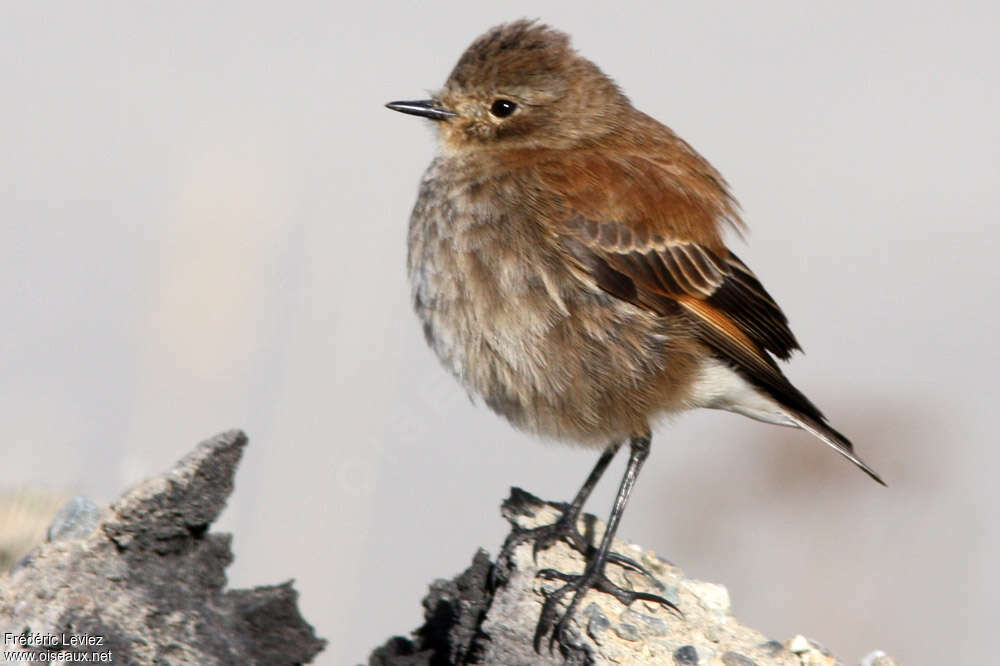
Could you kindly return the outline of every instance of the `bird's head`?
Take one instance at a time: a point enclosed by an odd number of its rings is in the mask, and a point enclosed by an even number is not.
[[[567,35],[535,22],[520,20],[493,28],[474,41],[462,55],[443,87],[433,99],[410,102],[393,102],[387,105],[391,109],[432,119],[437,122],[443,150],[450,153],[487,149],[567,148],[595,141],[621,127],[631,106],[616,84],[595,65],[572,50]]]

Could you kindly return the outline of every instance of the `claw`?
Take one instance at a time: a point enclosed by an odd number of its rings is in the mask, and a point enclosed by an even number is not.
[[[569,622],[588,590],[592,589],[612,595],[623,605],[628,606],[636,600],[641,600],[660,604],[683,617],[683,613],[674,603],[663,597],[655,594],[622,588],[610,580],[603,572],[603,566],[599,569],[590,566],[581,574],[568,574],[549,568],[538,571],[536,575],[547,580],[562,580],[566,584],[546,596],[536,629],[534,640],[534,646],[537,652],[543,637],[549,633],[549,652],[557,641],[564,645],[569,639]],[[574,592],[572,599],[560,618],[556,620],[560,599],[570,592]]]
[[[613,552],[609,552],[607,556],[607,561],[632,570],[645,576],[657,585],[662,585],[656,577],[645,567],[629,557]]]
[[[556,580],[569,581],[580,576],[568,574],[549,568],[546,569],[540,570],[536,573],[536,577],[544,578],[550,580]]]

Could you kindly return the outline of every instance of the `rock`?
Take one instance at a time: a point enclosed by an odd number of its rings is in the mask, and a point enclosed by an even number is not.
[[[53,541],[82,539],[89,535],[98,525],[101,511],[97,505],[86,497],[78,496],[73,498],[58,511],[47,531],[47,541]]]
[[[739,653],[730,651],[723,654],[721,658],[724,665],[727,666],[756,666],[756,662]]]
[[[860,666],[895,666],[895,662],[881,650],[876,650],[863,657],[859,665]]]
[[[679,666],[696,666],[698,662],[698,656],[697,651],[692,645],[684,645],[673,652],[673,662]]]
[[[309,662],[325,645],[298,613],[297,594],[290,582],[244,590],[226,590],[225,568],[231,563],[230,535],[209,532],[232,490],[235,472],[247,439],[241,431],[229,431],[203,443],[168,472],[134,487],[98,516],[86,500],[74,500],[58,514],[49,531],[50,541],[33,550],[10,575],[0,577],[0,638],[4,639],[4,649],[38,653],[36,661],[53,661],[61,651],[74,660],[121,664],[292,664]]]
[[[627,608],[609,595],[592,591],[585,596],[570,624],[570,639],[550,650],[547,636],[537,653],[532,644],[545,593],[553,583],[536,577],[539,570],[549,568],[573,574],[584,570],[583,558],[562,541],[539,552],[535,562],[530,541],[517,547],[503,566],[490,562],[484,550],[477,551],[471,567],[452,581],[436,581],[424,602],[426,623],[407,637],[395,636],[372,653],[368,666],[428,666],[432,664],[581,665],[676,664],[682,666],[801,666],[839,663],[816,643],[799,637],[785,645],[739,623],[732,615],[728,592],[723,586],[689,579],[675,566],[640,548],[616,539],[613,550],[639,561],[657,576],[655,581],[625,570],[609,563],[606,574],[617,584],[667,596],[679,606],[683,615],[662,608],[659,604],[637,601]],[[527,529],[555,522],[563,505],[548,503],[514,487],[501,512],[514,529]],[[581,531],[597,542],[603,533],[603,524],[591,515],[581,517]],[[869,657],[873,666],[892,666],[882,652]]]

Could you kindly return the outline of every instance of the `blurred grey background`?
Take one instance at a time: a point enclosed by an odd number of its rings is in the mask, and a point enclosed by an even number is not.
[[[232,586],[296,579],[305,615],[331,643],[320,664],[356,664],[389,635],[417,627],[426,583],[465,568],[479,544],[495,552],[506,530],[497,506],[513,483],[551,499],[569,499],[595,460],[596,452],[536,442],[469,401],[427,350],[410,307],[404,267],[406,225],[420,175],[435,150],[427,123],[382,109],[388,100],[418,98],[441,84],[466,44],[493,24],[527,15],[572,33],[576,47],[618,80],[637,106],[672,126],[730,179],[752,231],[748,244],[731,241],[788,313],[809,355],[795,357],[788,372],[891,484],[882,489],[808,436],[714,411],[687,415],[655,430],[654,449],[619,533],[674,560],[691,575],[726,584],[740,618],[780,640],[802,631],[850,662],[878,647],[908,664],[983,664],[992,661],[998,612],[997,357],[1000,66],[997,3],[669,3],[611,7],[595,3],[244,3],[4,3],[0,29],[0,249],[0,488],[42,487],[108,501],[137,479],[163,470],[200,440],[228,427],[244,427],[252,439],[221,529],[236,531]],[[624,461],[619,460],[587,508],[605,516]]]

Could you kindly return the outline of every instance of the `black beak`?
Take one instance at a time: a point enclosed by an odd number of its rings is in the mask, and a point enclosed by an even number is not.
[[[458,115],[458,114],[440,107],[435,100],[422,100],[420,101],[397,101],[388,103],[384,106],[392,110],[407,114],[415,115],[435,120],[443,120]]]

